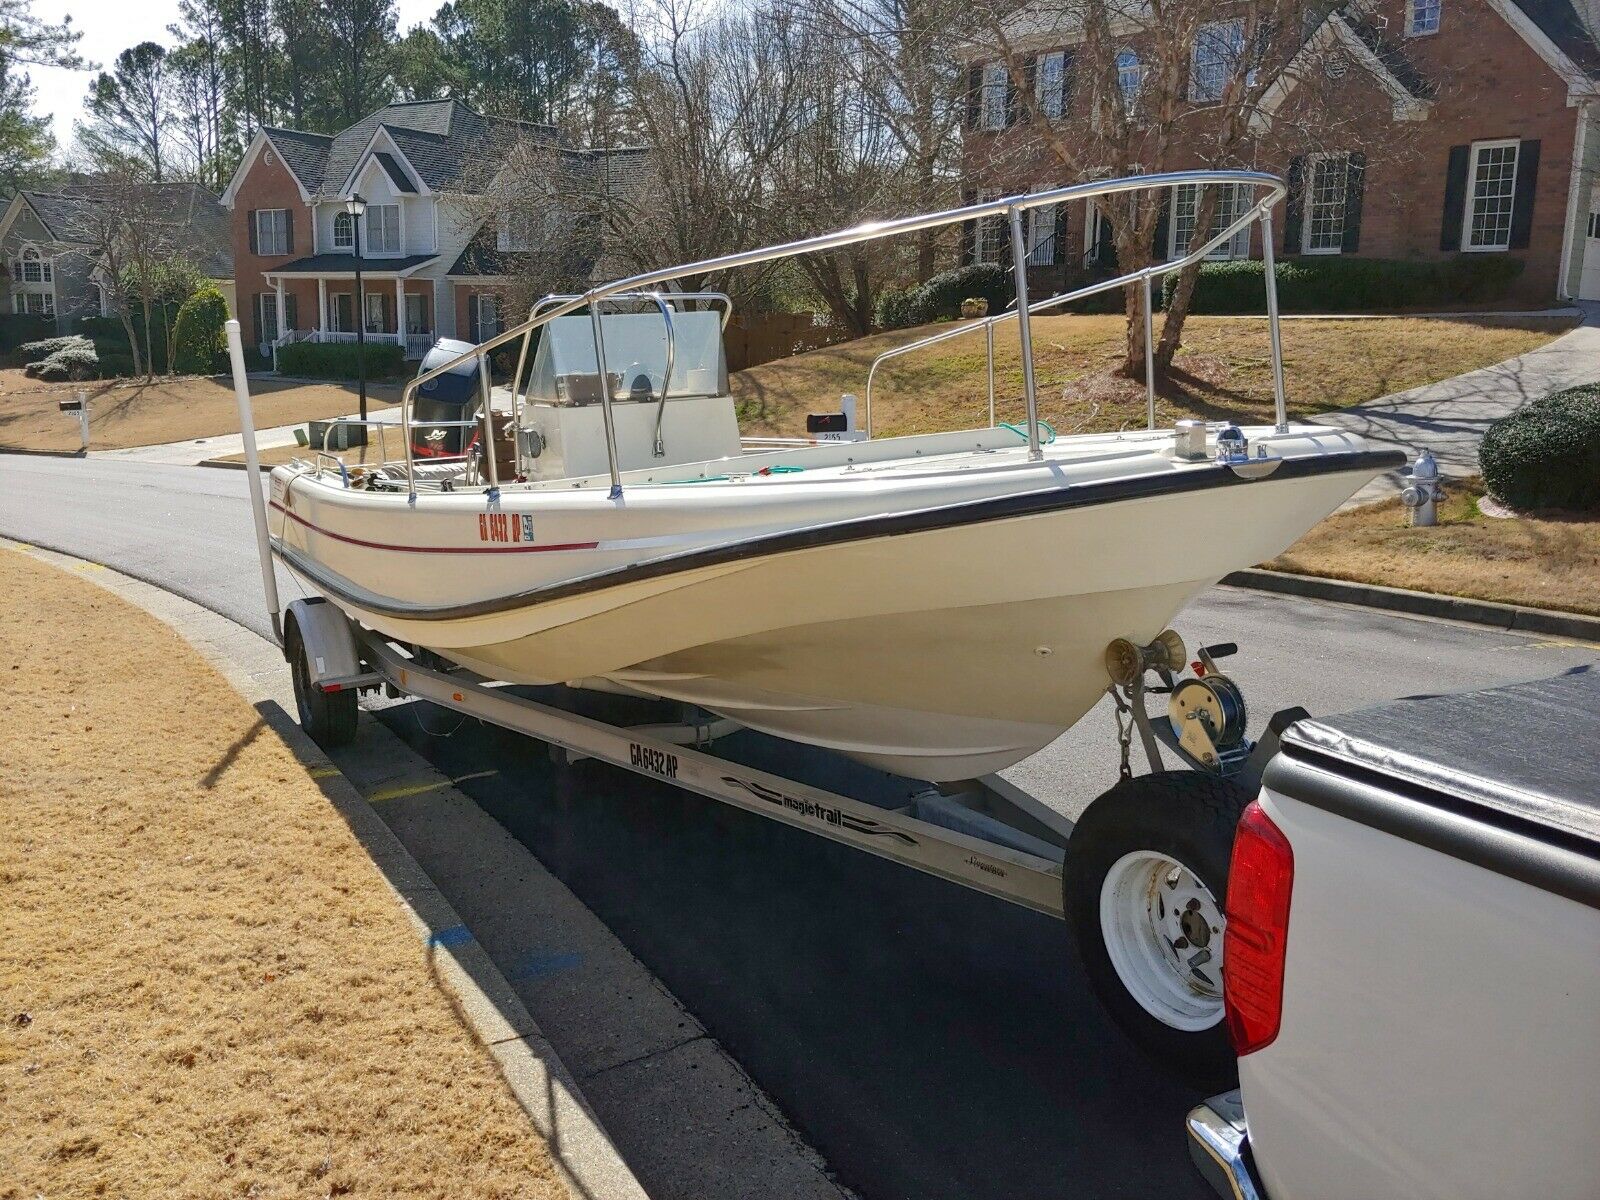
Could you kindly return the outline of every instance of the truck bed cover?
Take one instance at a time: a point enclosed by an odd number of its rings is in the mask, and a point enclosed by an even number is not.
[[[1333,717],[1303,720],[1290,727],[1262,782],[1270,789],[1600,908],[1600,670],[1581,668],[1552,678],[1458,694],[1411,697]]]

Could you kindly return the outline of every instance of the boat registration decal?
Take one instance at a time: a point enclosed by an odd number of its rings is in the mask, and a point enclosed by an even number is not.
[[[478,529],[480,541],[504,543],[530,543],[534,541],[532,519],[517,513],[478,513]]]
[[[669,780],[676,780],[678,773],[679,761],[676,755],[635,743],[630,743],[630,762],[633,767]]]
[[[355,537],[325,528],[290,510],[289,506],[273,502],[270,507],[312,532],[348,544],[376,550],[420,554],[480,554],[534,552],[584,551],[597,549],[602,545],[598,541],[532,544],[532,521],[524,517],[520,519],[518,544],[469,546],[439,546],[385,543]],[[607,548],[626,547],[627,543],[607,543]],[[512,543],[508,525],[506,543]],[[293,492],[286,498],[292,502]],[[504,516],[509,514],[484,514]]]

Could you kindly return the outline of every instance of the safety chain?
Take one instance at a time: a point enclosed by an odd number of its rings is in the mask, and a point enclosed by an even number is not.
[[[1132,775],[1130,759],[1131,753],[1131,742],[1134,724],[1131,707],[1123,698],[1117,686],[1113,684],[1106,689],[1115,704],[1114,713],[1120,757],[1119,775],[1122,782],[1131,779]]]

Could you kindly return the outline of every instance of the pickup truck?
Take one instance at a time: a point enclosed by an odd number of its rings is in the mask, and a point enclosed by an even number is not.
[[[1243,1200],[1397,1200],[1409,1197],[1586,1200],[1600,1198],[1600,669],[1589,668],[1547,680],[1468,693],[1406,699],[1334,718],[1301,720],[1288,730],[1238,828],[1227,895],[1223,964],[1226,1016],[1239,1058],[1239,1089],[1201,1104],[1188,1117],[1191,1156],[1221,1195]]]

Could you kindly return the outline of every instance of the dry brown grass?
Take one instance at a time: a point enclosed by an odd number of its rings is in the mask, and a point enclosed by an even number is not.
[[[1479,513],[1475,498],[1482,494],[1481,480],[1450,482],[1436,528],[1409,528],[1399,499],[1348,510],[1326,519],[1277,559],[1264,565],[1271,569],[1502,602],[1600,615],[1600,519],[1550,513],[1496,520]]]
[[[1283,324],[1286,382],[1291,412],[1303,416],[1352,405],[1490,364],[1537,347],[1570,327],[1570,320],[1406,319],[1357,321],[1287,321]],[[1036,368],[1042,415],[1061,431],[1106,431],[1146,420],[1143,386],[1114,373],[1122,358],[1125,322],[1117,316],[1048,316],[1033,320]],[[1272,413],[1270,363],[1265,320],[1194,318],[1186,325],[1185,342],[1158,402],[1158,418],[1165,423],[1183,416],[1258,422]],[[748,369],[731,376],[743,431],[749,434],[796,435],[803,432],[805,412],[834,410],[841,392],[864,394],[868,366],[880,352],[941,328],[934,326],[877,335]],[[976,333],[885,363],[874,387],[874,426],[877,433],[904,434],[968,427],[987,421],[984,338]],[[1014,324],[999,327],[996,337],[998,419],[1022,418],[1020,363]]]
[[[258,460],[262,465],[271,466],[285,464],[295,459],[315,460],[317,452],[297,444],[258,449]],[[328,455],[348,464],[380,463],[386,460],[381,452],[382,448],[375,434],[369,445],[342,451],[326,451]],[[388,460],[399,460],[403,455],[403,444],[399,439],[398,432],[394,432],[387,438]],[[243,463],[245,458],[242,453],[221,456],[214,461]]]
[[[0,594],[8,598],[0,628],[0,821],[0,1198],[69,1197],[550,1197],[562,1195],[545,1148],[493,1066],[430,977],[426,953],[368,857],[288,748],[226,683],[165,625],[87,582],[15,551],[0,550]]]
[[[83,384],[49,384],[26,378],[19,369],[0,370],[0,449],[73,451],[81,445],[77,416],[58,411],[59,397],[80,387],[88,391],[91,417],[91,449],[111,449],[158,444],[238,432],[239,421],[231,382],[209,377],[158,378],[155,382],[102,381]],[[331,383],[308,384],[251,379],[255,427],[259,429],[354,413],[359,405],[355,388]],[[399,400],[397,387],[368,385],[373,408],[386,406]]]

